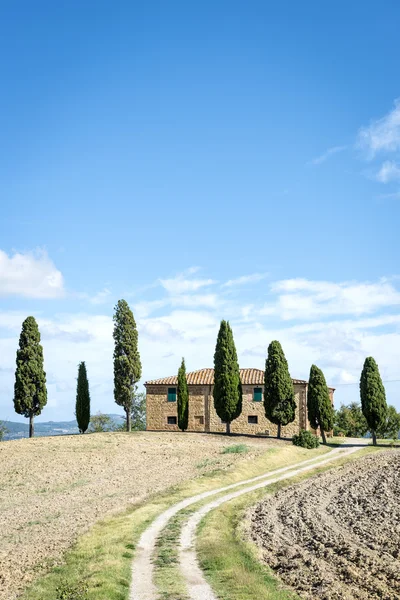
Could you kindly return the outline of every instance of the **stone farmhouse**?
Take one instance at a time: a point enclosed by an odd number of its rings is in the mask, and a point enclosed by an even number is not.
[[[263,401],[264,371],[259,369],[240,369],[243,396],[242,411],[241,415],[231,423],[231,433],[252,434],[276,436],[277,432],[277,426],[271,423],[265,416]],[[214,408],[213,397],[214,369],[208,368],[192,372],[186,374],[189,392],[189,416],[188,431],[211,432],[226,432],[226,426],[217,415]],[[164,430],[177,431],[177,376],[171,376],[146,382],[145,386],[147,394],[146,406],[147,416],[147,430]],[[296,416],[294,422],[282,428],[281,437],[290,437],[303,429],[311,429],[307,417],[307,392],[308,382],[304,380],[293,379],[296,404]],[[334,389],[329,387],[332,404],[333,400]]]

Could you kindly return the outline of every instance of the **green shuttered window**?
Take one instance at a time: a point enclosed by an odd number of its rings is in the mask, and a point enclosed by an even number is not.
[[[253,393],[253,400],[259,402],[261,402],[262,401],[263,391],[261,387],[255,387]]]
[[[177,389],[175,388],[168,388],[168,402],[176,402],[177,398]]]

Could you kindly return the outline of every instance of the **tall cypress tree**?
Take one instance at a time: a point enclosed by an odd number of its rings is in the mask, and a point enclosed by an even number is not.
[[[278,341],[272,341],[268,348],[268,356],[266,361],[264,391],[264,401],[265,415],[270,421],[278,426],[277,437],[281,438],[281,426],[286,425],[294,421],[296,407],[294,395],[293,383],[288,370],[288,364],[283,351],[281,345]]]
[[[76,398],[76,410],[75,412],[79,430],[80,433],[85,433],[89,425],[90,419],[90,401],[89,384],[87,376],[87,372],[85,362],[81,362],[78,367],[77,389]]]
[[[373,441],[373,445],[376,445],[376,431],[381,428],[385,422],[387,414],[387,407],[385,391],[380,375],[378,366],[373,357],[366,357],[360,379],[360,392],[362,411],[365,417],[372,435]]]
[[[334,412],[330,398],[329,392],[323,372],[316,365],[312,365],[310,371],[309,382],[308,386],[307,399],[308,418],[313,429],[320,428],[323,443],[326,444],[326,437],[325,432],[332,430],[334,422]]]
[[[214,357],[214,388],[213,392],[214,402],[214,406],[218,416],[226,423],[226,433],[230,435],[230,423],[241,414],[242,408],[242,390],[238,360],[231,327],[227,321],[223,320],[221,323],[218,335]]]
[[[186,370],[184,358],[182,358],[182,362],[178,372],[177,397],[178,426],[184,432],[188,427],[189,396],[186,375]]]
[[[127,302],[124,300],[119,300],[115,308],[113,337],[115,342],[114,355],[114,394],[115,402],[125,410],[126,416],[127,431],[131,431],[131,413],[133,405],[133,401],[137,382],[140,380],[142,369],[138,347],[138,334],[135,320]]]
[[[15,411],[29,419],[29,437],[34,437],[34,416],[40,415],[43,408],[47,402],[46,375],[43,368],[43,351],[40,341],[40,333],[35,318],[29,315],[22,324],[22,329],[19,340],[19,349],[17,350],[16,365],[14,392],[14,403]]]

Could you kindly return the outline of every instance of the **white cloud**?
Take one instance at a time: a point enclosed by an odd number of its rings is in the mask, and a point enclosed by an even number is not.
[[[192,308],[197,307],[204,307],[212,309],[216,308],[221,305],[222,301],[214,294],[180,294],[182,295],[170,296],[161,300],[156,300],[134,304],[134,314],[139,318],[145,318],[156,311],[169,306],[177,308],[178,307]]]
[[[396,99],[394,103],[394,108],[387,114],[383,117],[377,120],[371,122],[369,126],[361,128],[358,134],[357,145],[362,149],[367,151],[368,155],[372,158],[379,152],[392,152],[400,149],[400,99]]]
[[[343,151],[348,147],[346,146],[336,146],[330,148],[322,154],[315,158],[311,160],[309,164],[314,165],[316,166],[321,164],[327,160],[332,156]]]
[[[269,274],[255,273],[253,274],[247,275],[232,279],[224,283],[222,287],[233,287],[250,284],[251,283],[256,283],[266,278]]]
[[[134,305],[134,311],[135,317],[140,318],[144,318],[148,316],[155,311],[168,305],[169,303],[169,298],[166,299],[140,302]]]
[[[45,251],[39,250],[35,252],[24,253],[16,253],[9,257],[4,251],[0,250],[0,296],[20,296],[28,298],[58,298],[64,295],[64,287],[63,276],[50,259]]]
[[[387,183],[393,181],[400,180],[400,168],[395,162],[391,161],[385,161],[381,166],[379,171],[376,176],[377,180],[382,183]]]
[[[387,279],[382,279],[376,283],[364,282],[365,283],[351,282],[334,283],[325,281],[312,281],[300,278],[279,281],[272,285],[272,292],[278,295],[277,300],[264,306],[258,313],[265,316],[275,315],[285,320],[297,319],[308,320],[322,316],[345,315],[345,314],[357,316],[370,313],[386,307],[400,306],[400,293]]]
[[[89,298],[90,303],[94,305],[98,305],[103,304],[109,301],[111,296],[111,292],[108,288],[104,288],[104,289],[100,291],[96,294],[93,296]]]
[[[177,296],[172,296],[170,299],[170,304],[175,307],[201,307],[216,308],[220,303],[219,297],[214,294],[200,294],[188,295],[184,294]]]
[[[211,286],[217,282],[212,279],[194,279],[187,276],[195,273],[200,269],[197,267],[191,267],[186,271],[177,275],[173,278],[165,279],[160,279],[159,281],[162,287],[170,294],[179,294],[197,291],[198,290],[204,287]]]
[[[143,368],[142,381],[176,373],[183,355],[189,370],[212,366],[216,340],[221,318],[230,318],[241,367],[264,368],[268,344],[275,338],[281,341],[293,377],[307,378],[312,362],[322,368],[330,385],[337,385],[336,403],[358,400],[358,381],[364,358],[370,354],[377,359],[383,378],[399,380],[400,330],[400,296],[395,279],[372,282],[334,282],[288,279],[275,282],[270,288],[270,302],[265,309],[258,298],[251,298],[252,304],[245,305],[234,299],[228,305],[211,294],[180,294],[150,301],[141,313],[134,306],[139,332],[139,347]],[[36,315],[42,336],[45,364],[49,379],[49,402],[40,420],[73,418],[77,365],[82,360],[86,361],[92,395],[92,411],[119,412],[113,400],[112,332],[113,328],[112,315],[103,310],[98,314],[80,314]],[[12,401],[16,350],[21,326],[26,314],[15,311],[0,311],[0,418],[14,418]],[[400,384],[387,398],[395,405],[399,397]],[[161,313],[150,315],[157,302]]]

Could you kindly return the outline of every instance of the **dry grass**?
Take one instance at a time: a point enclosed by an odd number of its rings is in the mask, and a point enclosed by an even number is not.
[[[273,440],[245,438],[249,450],[248,454],[222,454],[223,449],[229,444],[225,436],[193,434],[140,432],[134,434],[110,433],[13,441],[0,443],[0,519],[2,526],[0,545],[0,600],[13,600],[24,587],[54,565],[60,564],[64,553],[76,540],[78,535],[84,532],[98,520],[142,502],[147,498],[189,479],[207,473],[209,462],[199,468],[202,461],[218,460],[218,468],[209,473],[210,478],[217,476],[238,463],[244,463],[235,474],[239,479],[246,476],[251,462],[266,449],[279,443]],[[212,483],[206,477],[207,487]]]

